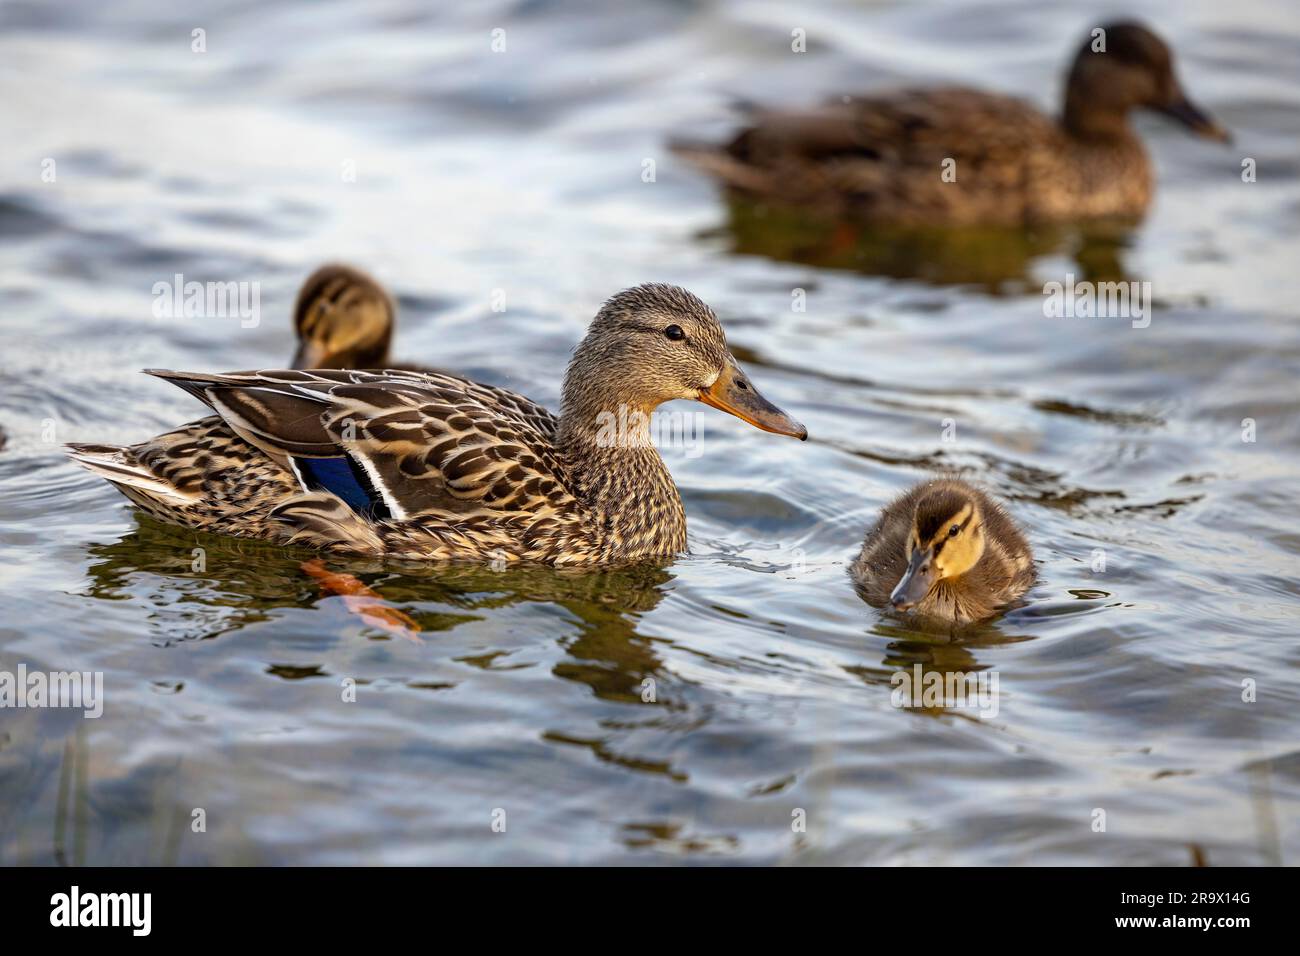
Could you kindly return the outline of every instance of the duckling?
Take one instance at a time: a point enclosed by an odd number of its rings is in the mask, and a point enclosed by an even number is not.
[[[1128,118],[1134,108],[1147,108],[1173,118],[1200,136],[1228,143],[1229,134],[1185,94],[1176,77],[1171,50],[1153,31],[1138,22],[1124,21],[1103,26],[1104,52],[1091,34],[1077,52],[1067,78],[1062,115],[1055,120],[1020,99],[966,88],[911,89],[856,98],[840,97],[816,109],[759,111],[751,124],[726,145],[673,144],[677,152],[739,194],[796,203],[877,223],[905,226],[1006,225],[1101,218],[1138,219],[1149,205],[1152,189],[1151,163]]]
[[[377,281],[358,269],[343,264],[333,263],[324,265],[311,274],[300,289],[294,309],[294,325],[299,344],[291,363],[293,369],[391,368],[389,354],[395,318],[395,308],[391,298]]]
[[[760,395],[729,351],[721,324],[709,306],[682,288],[652,283],[616,294],[602,306],[568,364],[559,416],[515,393],[445,373],[345,370],[279,370],[217,374],[151,370],[209,406],[215,414],[134,446],[70,444],[70,458],[111,482],[136,505],[159,520],[186,527],[337,552],[424,561],[529,562],[563,565],[628,563],[670,556],[686,548],[685,512],[679,493],[651,438],[650,414],[661,402],[696,399],[770,432],[806,439],[807,429]]]
[[[1002,505],[967,482],[949,477],[922,482],[887,504],[848,571],[858,591],[868,603],[944,620],[960,625],[985,619],[1024,594],[1035,580],[1032,552],[1027,542]]]

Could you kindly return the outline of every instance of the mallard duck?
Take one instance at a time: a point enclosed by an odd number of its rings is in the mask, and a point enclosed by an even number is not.
[[[393,297],[374,279],[357,268],[332,262],[321,267],[311,274],[299,290],[294,310],[294,325],[299,344],[290,365],[295,369],[392,369],[442,374],[442,369],[425,365],[393,361],[389,355],[396,313]]]
[[[395,318],[395,308],[391,298],[377,281],[359,269],[333,262],[319,268],[309,276],[300,289],[294,308],[294,326],[299,344],[290,366],[296,369],[391,368],[389,355]]]
[[[1023,595],[1032,584],[1035,575],[1031,548],[1003,506],[971,484],[954,478],[941,478],[920,483],[889,503],[866,536],[862,549],[848,570],[856,588],[868,603],[960,624],[981,620]]]
[[[806,429],[760,395],[728,350],[722,327],[709,306],[682,288],[650,283],[615,295],[603,305],[575,352],[564,378],[560,416],[512,392],[449,375],[398,371],[290,370],[213,374],[146,370],[176,384],[208,405],[216,414],[135,446],[71,445],[71,458],[110,481],[144,511],[171,524],[328,550],[418,560],[532,561],[559,564],[628,562],[674,555],[686,546],[684,510],[677,489],[651,439],[649,415],[661,402],[692,398],[727,412],[761,429],[805,440]]]
[[[1105,25],[1102,37],[1089,36],[1076,54],[1067,79],[1062,115],[1055,120],[1020,99],[966,88],[911,89],[861,97],[840,97],[816,109],[759,111],[751,124],[724,146],[675,143],[675,150],[740,193],[823,208],[874,222],[901,225],[1017,224],[1048,221],[1140,217],[1150,201],[1152,173],[1147,153],[1128,120],[1131,110],[1144,107],[1170,116],[1201,136],[1227,142],[1228,134],[1184,93],[1175,75],[1171,50],[1148,28],[1132,21]]]

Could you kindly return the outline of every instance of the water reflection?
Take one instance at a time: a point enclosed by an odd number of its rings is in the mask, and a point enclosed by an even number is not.
[[[655,641],[636,632],[641,616],[658,605],[673,577],[665,564],[647,563],[623,568],[588,571],[536,567],[514,568],[498,571],[472,566],[404,569],[404,574],[371,584],[389,600],[414,606],[430,600],[471,611],[495,610],[522,603],[542,603],[556,606],[570,613],[576,630],[559,639],[571,659],[557,663],[552,672],[559,678],[586,684],[598,698],[625,703],[646,702],[646,681],[660,675],[662,660],[655,650]],[[424,616],[417,611],[413,615],[423,624]]]
[[[58,761],[57,789],[49,838],[49,856],[35,851],[33,859],[43,865],[82,867],[88,863],[88,854],[99,846],[106,833],[121,824],[104,816],[104,782],[91,772],[92,754],[86,722],[79,722],[65,737]],[[131,791],[134,808],[132,823],[143,838],[131,847],[130,856],[114,863],[140,862],[152,865],[177,866],[187,832],[206,833],[206,811],[187,805],[179,797],[183,784],[183,760],[177,758],[165,761],[118,785],[119,789],[108,801],[122,801],[125,791]]]
[[[820,214],[814,210],[734,196],[726,197],[726,223],[704,236],[725,239],[731,251],[817,267],[849,270],[864,274],[979,287],[993,294],[1012,294],[1040,284],[1033,281],[1032,268],[1036,261],[1051,255],[1067,258],[1078,281],[1104,282],[1130,281],[1122,260],[1132,241],[1136,221],[1043,226],[1029,229],[1017,227],[907,228],[881,226]]]
[[[136,530],[110,543],[90,545],[88,551],[95,560],[87,569],[89,580],[85,596],[111,601],[142,600],[153,606],[146,625],[154,643],[165,645],[180,641],[212,639],[270,619],[273,608],[298,606],[309,581],[283,551],[259,542],[179,529],[133,512]]]
[[[843,668],[868,685],[881,688],[894,706],[931,716],[950,714],[969,717],[976,712],[971,703],[953,695],[952,688],[966,686],[968,681],[986,681],[979,686],[985,688],[988,678],[979,678],[981,672],[993,671],[992,697],[997,698],[996,655],[978,653],[1036,639],[1032,633],[1013,633],[1017,616],[1034,605],[1028,600],[1021,600],[995,619],[961,626],[939,620],[883,610],[869,630],[874,637],[886,639],[885,652],[878,667],[856,665]],[[914,682],[919,688],[930,681],[945,689],[933,707],[928,700],[925,706],[899,705],[899,688],[908,689]],[[987,716],[988,701],[982,705]]]
[[[666,564],[649,563],[622,568],[585,571],[527,567],[496,571],[480,566],[400,567],[371,560],[332,560],[329,566],[360,578],[388,604],[406,610],[426,636],[485,619],[503,609],[527,603],[552,605],[567,612],[573,624],[558,640],[570,658],[554,665],[555,677],[586,684],[597,697],[611,701],[664,703],[651,683],[663,669],[655,640],[637,633],[639,618],[659,604],[673,578]],[[137,513],[135,531],[109,544],[92,545],[87,596],[105,600],[143,599],[155,608],[148,622],[156,643],[214,639],[273,618],[275,609],[309,607],[322,599],[314,580],[302,571],[301,556],[269,544],[178,529]],[[287,679],[321,675],[319,667],[274,665],[266,672]],[[499,667],[493,655],[458,660],[487,668]],[[389,640],[387,632],[372,626],[368,633],[376,640]]]

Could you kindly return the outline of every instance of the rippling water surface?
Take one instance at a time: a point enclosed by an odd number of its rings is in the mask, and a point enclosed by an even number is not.
[[[1185,85],[1238,136],[1233,148],[1192,140],[1159,119],[1140,120],[1160,176],[1159,198],[1138,228],[977,237],[866,236],[731,203],[664,149],[669,134],[724,135],[734,99],[797,103],[898,82],[958,80],[1054,102],[1065,57],[1104,9],[1032,2],[805,5],[548,2],[471,4],[454,13],[405,3],[62,4],[11,1],[1,10],[0,323],[0,669],[102,671],[106,710],[96,721],[67,710],[0,710],[0,863],[700,862],[973,863],[1295,863],[1300,853],[1300,587],[1300,454],[1297,229],[1300,224],[1300,15],[1286,2],[1137,4],[1178,50]],[[367,626],[276,548],[175,530],[136,516],[111,487],[65,460],[61,441],[135,442],[201,414],[191,398],[137,370],[275,367],[292,354],[288,317],[297,283],[327,258],[370,267],[401,299],[396,352],[555,401],[566,356],[604,296],[642,280],[676,281],[712,303],[760,388],[810,427],[804,445],[710,414],[698,455],[666,450],[690,517],[691,555],[664,565],[598,573],[427,571],[342,564],[421,625],[419,643]],[[959,469],[1006,496],[1037,551],[1041,576],[1026,605],[957,639],[917,630],[860,602],[844,571],[876,508],[932,469]],[[1150,281],[1156,304],[1149,329],[1118,319],[1044,319],[1041,287],[1070,273]],[[188,279],[261,282],[261,321],[153,318],[151,287],[179,272]],[[918,663],[925,672],[997,674],[997,715],[892,706],[891,676]],[[808,30],[808,53],[790,53],[792,28]],[[192,29],[206,29],[207,53],[191,52]],[[1257,182],[1241,182],[1242,158],[1257,161]]]

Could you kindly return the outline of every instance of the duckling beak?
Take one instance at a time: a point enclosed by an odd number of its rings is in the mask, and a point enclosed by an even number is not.
[[[321,344],[307,340],[301,340],[292,361],[291,368],[298,369],[317,369],[330,367],[330,354]]]
[[[1192,101],[1179,90],[1170,103],[1158,109],[1159,111],[1178,121],[1199,136],[1227,144],[1232,142],[1231,134],[1214,120],[1206,111]]]
[[[936,579],[936,574],[933,562],[933,550],[929,548],[917,548],[913,552],[907,569],[890,595],[890,605],[897,610],[906,610],[918,604],[929,592]]]
[[[710,387],[699,392],[698,400],[737,417],[758,428],[770,432],[807,440],[807,429],[782,410],[765,399],[752,385],[745,374],[732,359]]]

